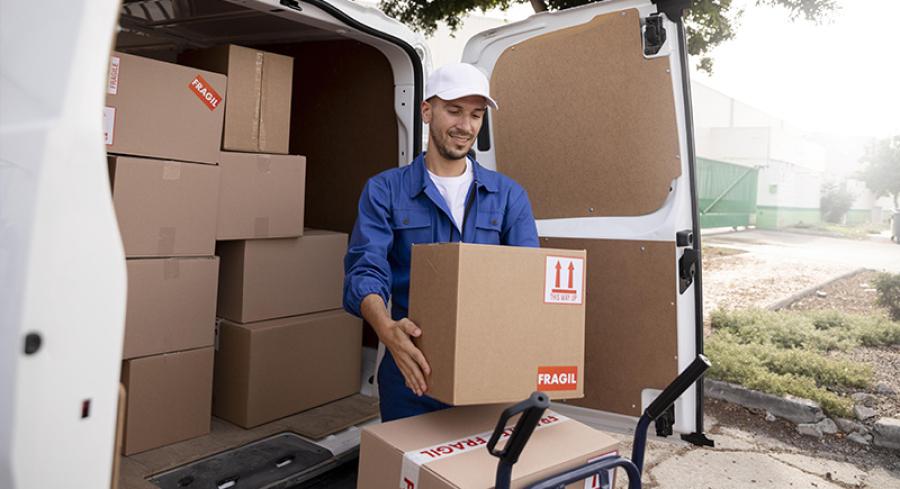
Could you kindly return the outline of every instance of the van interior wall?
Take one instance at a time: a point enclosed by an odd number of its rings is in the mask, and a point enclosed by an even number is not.
[[[290,152],[307,156],[306,211],[305,226],[350,233],[356,219],[359,196],[367,179],[384,170],[398,166],[398,125],[394,109],[394,82],[392,68],[383,54],[371,46],[352,40],[335,40],[284,45],[260,45],[261,49],[294,57],[294,90],[292,102]]]

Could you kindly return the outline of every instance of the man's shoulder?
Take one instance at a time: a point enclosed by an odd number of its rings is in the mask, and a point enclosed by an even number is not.
[[[371,186],[375,186],[385,188],[396,188],[405,177],[405,176],[408,171],[408,165],[400,167],[396,167],[384,170],[369,178],[367,184]]]
[[[511,177],[495,170],[492,170],[480,165],[481,177],[485,184],[491,184],[502,192],[519,192],[524,191],[523,187]]]

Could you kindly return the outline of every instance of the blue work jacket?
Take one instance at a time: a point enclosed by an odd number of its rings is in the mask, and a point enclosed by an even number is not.
[[[344,309],[361,318],[360,305],[365,297],[373,293],[381,296],[387,305],[392,298],[391,316],[396,320],[406,317],[408,312],[411,249],[414,244],[463,241],[471,243],[539,247],[539,241],[530,202],[524,189],[510,178],[485,168],[472,159],[473,181],[468,193],[461,234],[454,223],[450,209],[427,173],[423,152],[409,165],[388,170],[377,175],[367,182],[360,197],[357,220],[354,227],[345,259]],[[407,388],[392,358],[387,353],[379,371],[379,387],[381,391],[382,419],[386,420],[418,414],[439,408],[416,408],[416,395]]]

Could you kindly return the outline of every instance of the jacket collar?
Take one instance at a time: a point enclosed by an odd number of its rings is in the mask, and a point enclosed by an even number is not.
[[[409,187],[410,197],[414,198],[426,190],[429,184],[433,185],[427,173],[425,162],[425,151],[419,155],[410,163],[409,180]],[[477,188],[481,187],[490,192],[497,192],[498,188],[497,174],[484,169],[475,159],[469,158],[472,163],[473,175],[473,180]]]

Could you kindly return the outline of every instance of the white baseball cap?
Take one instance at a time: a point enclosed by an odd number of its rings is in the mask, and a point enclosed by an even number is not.
[[[448,101],[470,96],[482,96],[494,110],[498,110],[498,106],[495,100],[489,96],[489,82],[486,76],[475,66],[465,63],[453,63],[442,66],[434,71],[429,77],[426,83],[425,100],[435,96]]]

